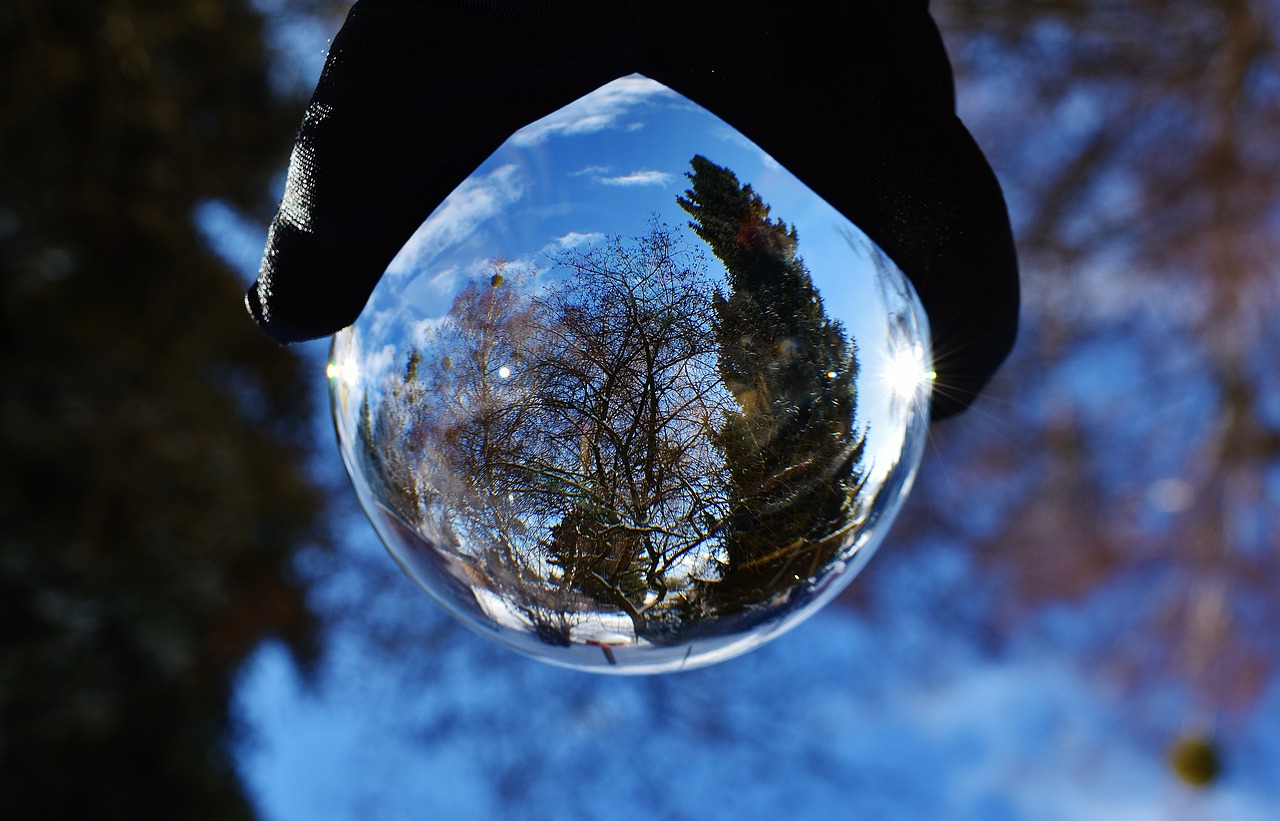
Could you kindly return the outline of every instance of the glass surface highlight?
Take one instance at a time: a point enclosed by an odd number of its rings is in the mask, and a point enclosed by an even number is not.
[[[932,381],[930,343],[925,313],[903,273],[857,228],[725,122],[654,81],[633,75],[620,79],[516,133],[441,204],[396,257],[357,322],[334,337],[328,373],[340,451],[368,517],[402,569],[441,605],[485,636],[553,664],[605,672],[648,673],[692,668],[739,655],[796,625],[845,588],[881,542],[911,484],[923,450]]]

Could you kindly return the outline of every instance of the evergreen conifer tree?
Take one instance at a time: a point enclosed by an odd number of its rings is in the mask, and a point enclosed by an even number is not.
[[[729,170],[699,155],[691,160],[690,189],[677,201],[693,218],[691,226],[726,267],[728,292],[716,298],[719,373],[738,404],[715,437],[728,465],[734,502],[723,533],[729,563],[722,579],[710,585],[709,596],[718,612],[728,615],[818,571],[843,544],[858,483],[862,441],[854,430],[857,364],[855,345],[847,339],[842,325],[825,314],[823,302],[799,253],[796,229],[770,217],[770,207]]]

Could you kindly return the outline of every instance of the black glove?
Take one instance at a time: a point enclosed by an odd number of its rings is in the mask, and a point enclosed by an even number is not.
[[[359,0],[336,39],[296,140],[283,201],[273,222],[257,285],[246,295],[249,310],[264,332],[283,343],[326,336],[354,322],[390,260],[435,207],[514,131],[619,77],[638,72],[668,86],[730,123],[865,231],[909,275],[930,317],[937,375],[932,410],[936,419],[966,408],[1006,356],[1016,335],[1018,301],[1016,257],[1002,193],[982,154],[956,116],[949,62],[924,0],[864,0],[839,4],[740,0]]]

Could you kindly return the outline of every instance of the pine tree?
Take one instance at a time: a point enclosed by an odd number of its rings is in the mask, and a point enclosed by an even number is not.
[[[856,351],[840,323],[828,317],[799,251],[796,229],[770,217],[770,209],[749,185],[741,185],[733,172],[697,155],[691,162],[691,188],[677,202],[694,218],[690,225],[725,266],[729,291],[716,299],[719,374],[737,402],[715,437],[728,465],[734,503],[723,534],[728,563],[722,579],[710,585],[709,595],[717,612],[728,615],[817,572],[844,543],[853,495],[858,485],[862,442],[854,431]]]

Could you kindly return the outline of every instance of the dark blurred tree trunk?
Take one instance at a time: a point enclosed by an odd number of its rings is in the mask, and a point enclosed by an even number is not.
[[[268,86],[260,19],[248,2],[11,0],[0,8],[0,283],[6,360],[0,438],[0,817],[234,818],[253,815],[230,760],[228,702],[237,665],[267,636],[279,636],[305,655],[313,646],[313,621],[290,563],[298,551],[322,542],[319,495],[305,474],[311,391],[295,357],[263,341],[243,316],[237,279],[204,248],[191,220],[195,205],[214,197],[248,209],[262,204],[268,177],[280,167],[297,109],[273,97]]]

